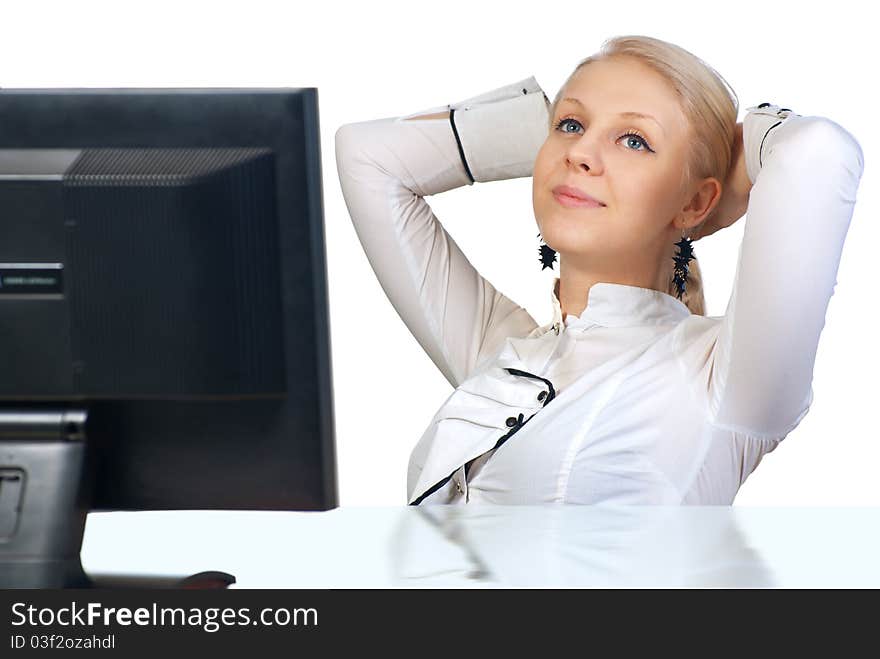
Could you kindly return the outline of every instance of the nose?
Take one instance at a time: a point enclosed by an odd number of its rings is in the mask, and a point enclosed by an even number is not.
[[[566,151],[566,164],[570,167],[574,167],[595,174],[601,172],[601,159],[599,156],[597,147],[593,139],[585,133],[578,139],[571,141]]]

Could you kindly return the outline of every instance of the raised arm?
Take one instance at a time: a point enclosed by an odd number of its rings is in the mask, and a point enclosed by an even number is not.
[[[537,324],[527,311],[495,289],[491,283],[479,274],[438,220],[424,197],[472,183],[530,176],[537,153],[547,134],[549,102],[533,76],[454,104],[427,109],[413,115],[345,124],[335,134],[336,162],[343,195],[359,239],[371,265],[394,308],[431,359],[455,388],[465,380],[482,358],[492,353],[507,336],[526,336]]]
[[[825,322],[825,314],[836,283],[836,276],[864,165],[862,150],[853,136],[835,122],[820,116],[803,116],[772,104],[750,108],[743,122],[743,143],[751,189],[733,291],[712,354],[709,394],[715,424],[755,436],[782,438],[798,425],[813,401],[812,376],[820,334]]]

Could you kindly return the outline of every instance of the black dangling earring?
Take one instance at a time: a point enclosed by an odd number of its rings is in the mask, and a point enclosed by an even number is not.
[[[673,258],[675,263],[673,280],[677,291],[677,298],[680,300],[686,289],[686,283],[688,275],[688,262],[694,258],[692,246],[692,240],[682,235],[681,240],[675,244],[678,248],[678,252]]]
[[[544,243],[542,238],[541,240],[541,244],[539,248],[539,259],[542,264],[542,270],[548,268],[552,268],[557,259],[557,252]],[[536,235],[541,238],[540,232]]]

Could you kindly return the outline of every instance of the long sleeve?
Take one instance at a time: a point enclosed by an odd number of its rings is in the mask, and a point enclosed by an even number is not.
[[[533,76],[453,104],[427,109],[411,115],[345,124],[335,134],[336,162],[343,195],[360,242],[379,281],[398,314],[443,375],[456,388],[507,336],[524,336],[537,326],[528,312],[494,288],[492,284],[479,274],[438,220],[424,197],[472,183],[531,176],[536,155],[547,134],[549,102]],[[452,111],[448,119],[413,119],[446,110]]]
[[[862,150],[853,136],[835,122],[820,116],[802,116],[770,104],[748,109],[743,128],[747,170],[752,184],[733,291],[712,353],[709,398],[714,424],[756,436],[782,438],[798,425],[813,402],[812,379],[819,338],[825,322],[825,314],[835,286],[838,267],[864,165]]]

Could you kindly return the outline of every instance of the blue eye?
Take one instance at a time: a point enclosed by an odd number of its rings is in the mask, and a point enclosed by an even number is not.
[[[631,149],[637,151],[653,151],[644,136],[634,129],[630,129],[627,133],[621,135],[617,138],[630,137],[634,138],[646,148],[643,149]],[[578,121],[569,117],[567,117],[558,121],[554,126],[555,130],[560,130],[565,125],[575,124],[580,125]],[[563,130],[559,131],[568,134],[572,134],[572,131]]]
[[[565,125],[567,121],[568,122],[578,123],[577,121],[570,118],[563,118],[556,123],[555,128],[557,130],[559,130],[561,126]],[[563,130],[562,132],[569,132],[564,130]]]

